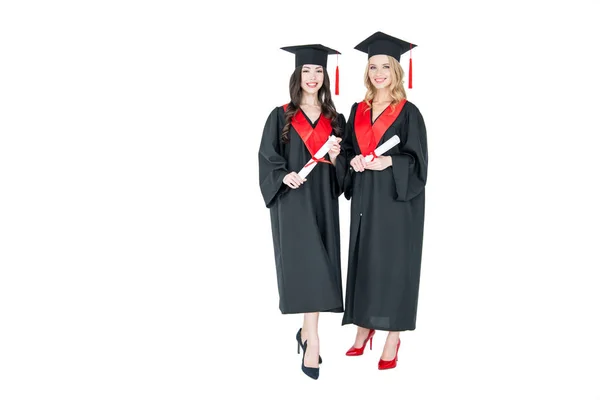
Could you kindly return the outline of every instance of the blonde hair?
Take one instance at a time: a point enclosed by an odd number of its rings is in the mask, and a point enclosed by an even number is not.
[[[406,98],[406,92],[404,88],[404,72],[398,60],[390,56],[387,56],[392,72],[391,76],[390,93],[393,100],[391,104],[392,108],[402,100]],[[371,108],[373,99],[377,90],[370,80],[369,75],[369,62],[367,64],[364,75],[364,82],[367,89],[364,100],[367,104],[369,109]]]

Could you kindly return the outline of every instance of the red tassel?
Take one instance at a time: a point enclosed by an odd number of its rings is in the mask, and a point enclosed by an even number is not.
[[[412,45],[411,43],[410,50],[409,68],[409,84],[408,86],[410,90],[412,87]]]
[[[335,91],[335,95],[339,95],[339,67],[340,66],[336,65],[336,74]]]

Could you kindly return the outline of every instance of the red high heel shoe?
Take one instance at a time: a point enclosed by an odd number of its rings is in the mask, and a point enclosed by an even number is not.
[[[372,339],[375,333],[375,329],[370,329],[369,333],[363,344],[361,348],[351,347],[346,353],[347,356],[359,356],[363,354],[366,346],[367,341],[370,341],[370,348],[372,351]]]
[[[400,345],[400,338],[398,341],[395,358],[392,360],[386,360],[380,359],[378,365],[378,369],[381,370],[391,369],[396,367],[397,365],[398,356],[397,356]]]

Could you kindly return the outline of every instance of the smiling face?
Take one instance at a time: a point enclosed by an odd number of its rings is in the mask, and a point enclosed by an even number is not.
[[[390,64],[388,56],[384,55],[376,55],[369,58],[368,75],[370,80],[373,85],[376,89],[381,89],[389,86],[392,82],[392,73]]]
[[[324,71],[322,66],[318,65],[307,64],[302,67],[301,76],[301,86],[302,90],[310,94],[317,93],[323,84],[324,76]]]

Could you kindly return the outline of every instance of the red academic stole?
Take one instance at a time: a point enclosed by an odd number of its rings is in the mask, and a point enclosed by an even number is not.
[[[355,132],[358,144],[362,155],[365,156],[372,154],[375,159],[376,157],[374,152],[379,142],[387,130],[397,118],[406,102],[405,98],[395,106],[393,111],[387,108],[383,112],[377,119],[373,125],[371,123],[371,114],[368,110],[367,102],[359,103],[356,111],[354,123]]]
[[[312,156],[312,160],[306,165],[310,165],[315,162],[320,162],[331,163],[323,158],[319,159],[315,159],[315,155],[327,141],[332,131],[331,122],[326,118],[321,115],[315,129],[299,109],[292,119],[291,124],[298,133]],[[285,112],[289,104],[285,104],[283,107]]]

